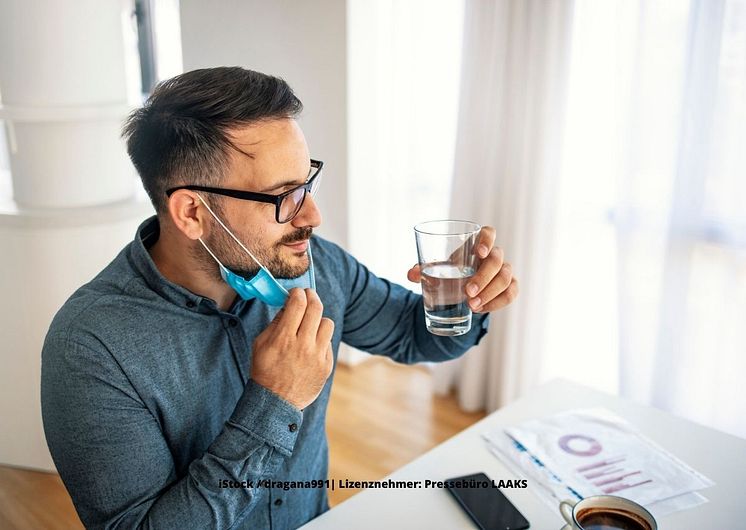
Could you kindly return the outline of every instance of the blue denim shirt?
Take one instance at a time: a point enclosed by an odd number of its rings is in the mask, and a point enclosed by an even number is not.
[[[213,302],[163,278],[146,249],[158,239],[159,225],[155,216],[141,225],[135,238],[100,274],[73,294],[56,315],[45,340],[42,355],[41,398],[45,435],[55,464],[83,523],[90,528],[294,529],[329,509],[325,487],[298,487],[283,482],[327,479],[328,461],[325,417],[334,372],[316,401],[302,411],[250,379],[252,344],[277,311],[257,301],[237,300],[228,311],[221,311]],[[324,315],[336,322],[333,343],[335,363],[340,342],[405,363],[448,360],[460,356],[486,332],[487,317],[477,316],[469,334],[452,338],[438,337],[426,331],[421,297],[402,287],[379,278],[336,245],[314,235],[312,239],[317,291],[324,305]],[[223,481],[253,482],[253,487],[226,488]],[[259,486],[257,481],[267,479],[280,483]]]

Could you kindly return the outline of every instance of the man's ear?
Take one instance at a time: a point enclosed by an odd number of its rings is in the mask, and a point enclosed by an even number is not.
[[[201,207],[201,200],[197,194],[188,190],[177,190],[168,198],[167,207],[169,217],[176,228],[188,238],[192,240],[196,240],[204,235],[206,229],[206,220],[203,214],[205,210]]]

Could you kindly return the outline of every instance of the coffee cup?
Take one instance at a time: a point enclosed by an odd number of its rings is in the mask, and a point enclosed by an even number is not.
[[[560,503],[559,510],[567,523],[561,530],[657,530],[657,524],[653,516],[642,506],[630,500],[621,497],[608,495],[586,497],[581,501],[565,500]]]

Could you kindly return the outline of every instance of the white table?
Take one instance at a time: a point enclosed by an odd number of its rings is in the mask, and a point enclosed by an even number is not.
[[[636,404],[563,380],[555,380],[535,389],[523,398],[497,411],[386,477],[395,480],[439,480],[483,471],[495,481],[516,477],[486,447],[480,433],[498,426],[513,425],[528,419],[544,417],[563,410],[596,406],[605,407],[631,422],[643,433],[688,464],[714,481],[716,485],[700,492],[711,502],[659,518],[660,529],[725,529],[746,528],[746,501],[743,488],[746,483],[746,441],[668,414],[656,409]],[[446,489],[368,489],[352,497],[301,528],[305,530],[329,529],[384,530],[404,529],[476,529]],[[530,522],[532,530],[557,530],[563,525],[559,513],[549,509],[533,492],[530,481],[527,489],[505,489],[501,490]],[[328,477],[335,480],[353,477]]]

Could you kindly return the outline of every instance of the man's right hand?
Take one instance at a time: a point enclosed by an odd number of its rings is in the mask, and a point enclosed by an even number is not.
[[[333,369],[333,352],[331,346],[331,340],[334,329],[334,323],[331,319],[322,317],[323,305],[315,290],[294,288],[290,290],[286,304],[269,325],[254,341],[251,368],[251,378],[257,383],[275,393],[299,409],[304,409],[318,397]]]

